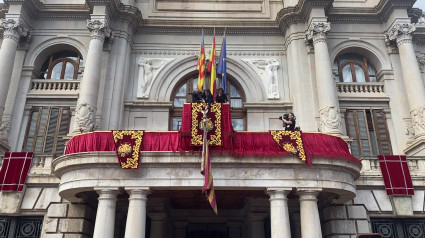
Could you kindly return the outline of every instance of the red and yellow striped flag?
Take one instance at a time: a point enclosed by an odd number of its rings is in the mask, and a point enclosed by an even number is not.
[[[198,79],[198,87],[200,91],[203,91],[203,87],[205,79],[205,58],[204,39],[204,32],[202,27],[202,34],[201,43],[200,56],[197,63],[197,69],[199,70]]]
[[[211,71],[210,89],[214,99],[215,102],[216,98],[216,74],[215,55],[215,31],[214,29],[214,34],[212,47],[209,61],[208,70],[210,73]]]
[[[212,172],[211,167],[211,163],[207,140],[204,139],[204,143],[206,143],[205,150],[205,165],[204,163],[205,168],[204,181],[204,185],[202,191],[202,193],[206,195],[206,197],[210,204],[216,214],[218,214],[216,199],[215,191],[214,189]]]

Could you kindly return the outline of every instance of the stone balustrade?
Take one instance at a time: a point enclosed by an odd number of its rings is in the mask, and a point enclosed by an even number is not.
[[[79,91],[80,85],[80,81],[76,80],[55,80],[37,79],[33,79],[31,82],[30,94],[77,94]]]
[[[51,169],[52,161],[55,157],[52,155],[35,155],[32,160],[31,167],[29,173],[30,174],[47,175],[51,175],[52,173]],[[4,165],[3,164],[4,155],[0,155],[0,166]]]
[[[384,92],[384,84],[382,83],[338,83],[336,84],[337,88],[337,92],[341,95],[348,94],[357,94],[361,95],[368,94],[383,94]]]
[[[379,162],[377,157],[363,157],[361,158],[362,164],[361,176],[382,176],[381,173]],[[412,178],[415,177],[424,176],[425,172],[425,157],[420,157],[412,156],[407,158],[408,165]]]

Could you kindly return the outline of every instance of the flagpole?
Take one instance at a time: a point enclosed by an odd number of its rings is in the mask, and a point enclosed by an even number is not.
[[[203,128],[203,141],[202,154],[201,167],[201,171],[200,171],[202,175],[205,175],[205,171],[206,155],[206,149],[208,141],[207,138],[207,120],[208,106],[206,106],[204,110],[200,111],[203,113],[203,118],[202,122]]]

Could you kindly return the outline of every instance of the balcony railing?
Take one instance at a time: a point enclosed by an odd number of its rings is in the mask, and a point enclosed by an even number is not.
[[[30,169],[29,174],[48,175],[52,175],[51,167],[52,161],[54,157],[53,155],[34,155],[31,165]],[[4,155],[0,155],[0,167],[3,165]]]
[[[384,84],[382,83],[337,83],[337,92],[340,94],[356,94],[360,95],[369,94],[383,94],[384,92]]]
[[[364,176],[381,176],[381,171],[379,162],[377,157],[363,157],[361,158],[362,166],[361,175]],[[407,161],[409,169],[410,172],[412,177],[419,176],[424,176],[425,174],[425,157],[421,157],[409,156],[411,157],[407,157]]]
[[[80,82],[79,80],[55,80],[37,79],[33,79],[31,83],[30,94],[76,94],[79,92]]]

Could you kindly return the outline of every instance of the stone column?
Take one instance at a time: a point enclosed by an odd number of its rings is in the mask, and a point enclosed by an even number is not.
[[[271,238],[291,238],[291,234],[289,216],[287,195],[291,190],[275,189],[268,189],[267,192],[270,197],[270,212],[271,234]]]
[[[248,237],[255,238],[265,238],[265,232],[264,221],[266,217],[266,214],[262,213],[253,213],[249,214],[250,227],[250,236]]]
[[[155,213],[150,213],[149,216],[151,219],[151,224],[150,237],[165,238],[167,234],[167,214],[164,212]]]
[[[5,107],[6,100],[11,80],[17,47],[20,39],[20,37],[25,37],[28,33],[28,29],[25,24],[21,19],[1,19],[1,25],[3,29],[3,39],[2,44],[0,50],[0,131],[2,128],[6,128],[6,125],[2,125],[2,120]]]
[[[101,65],[103,46],[105,38],[110,36],[111,32],[110,28],[106,20],[87,20],[87,26],[91,33],[91,39],[87,56],[85,60],[85,68],[82,81],[81,80],[79,97],[77,102],[75,122],[74,133],[81,130],[86,131],[90,131],[96,129],[96,116],[98,97],[99,87],[100,83]]]
[[[128,211],[126,227],[125,232],[125,238],[145,238],[146,220],[146,208],[147,196],[150,192],[148,187],[143,187],[141,188],[131,188],[125,190],[130,190],[129,206]]]
[[[412,122],[416,138],[425,136],[425,90],[418,62],[417,60],[412,42],[412,34],[415,30],[415,26],[410,23],[395,23],[388,31],[386,34],[388,43],[392,41],[396,41],[399,50],[400,60],[402,70],[403,78],[408,100]]]
[[[317,196],[319,193],[319,191],[307,190],[302,190],[297,192],[299,196],[300,205],[301,223],[301,232],[302,238],[322,238],[321,226],[318,208],[317,201]]]
[[[339,108],[339,103],[336,90],[336,85],[333,77],[332,68],[332,63],[329,54],[326,35],[330,30],[330,23],[326,22],[315,22],[313,21],[308,28],[306,37],[308,41],[312,41],[314,46],[315,67],[318,97],[320,120],[320,131],[323,132],[333,134],[341,134],[341,120]]]
[[[97,211],[95,224],[93,238],[114,238],[115,218],[116,207],[117,195],[117,190],[109,189],[102,189],[97,191],[99,195],[99,201]]]

